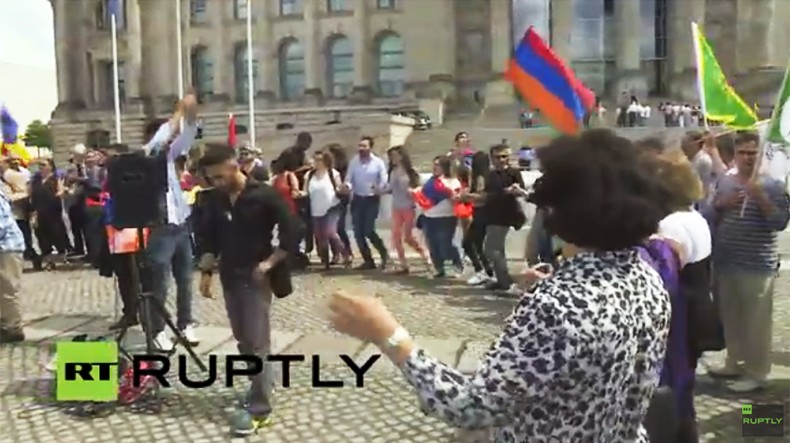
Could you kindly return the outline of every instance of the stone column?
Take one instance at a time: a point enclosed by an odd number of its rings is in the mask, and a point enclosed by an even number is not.
[[[611,92],[619,96],[622,91],[626,91],[643,99],[647,96],[648,91],[647,82],[640,69],[641,61],[640,53],[641,31],[640,1],[615,1],[615,11],[617,31],[617,46],[616,63],[618,72],[615,87]]]
[[[141,23],[143,48],[142,53],[141,80],[141,95],[149,99],[155,113],[170,111],[178,95],[177,74],[176,21],[176,14],[174,2],[168,1],[146,1],[141,2]]]
[[[230,92],[233,91],[232,72],[233,65],[232,60],[233,48],[229,48],[226,42],[225,22],[228,18],[229,8],[232,8],[232,2],[227,2],[209,1],[207,4],[211,18],[211,27],[213,36],[212,40],[209,44],[209,53],[211,53],[213,82],[213,92],[212,101],[230,103],[231,99]]]
[[[138,101],[141,96],[141,74],[142,54],[141,13],[139,0],[127,0],[127,24],[126,35],[128,51],[128,57],[124,67],[127,75],[126,80],[126,85],[127,97],[132,101]]]
[[[769,1],[760,2],[760,6],[766,9],[762,12],[766,15],[767,22],[766,37],[764,41],[765,52],[765,58],[761,67],[784,69],[790,59],[790,26],[787,19],[790,18],[790,3],[786,0],[771,0]]]
[[[551,45],[555,52],[560,58],[569,62],[572,56],[571,49],[571,40],[574,16],[573,5],[573,0],[553,0],[551,3]]]
[[[373,95],[370,76],[372,63],[371,44],[369,39],[368,22],[368,7],[367,2],[358,0],[354,4],[353,19],[353,43],[354,57],[353,61],[354,67],[354,82],[350,100],[356,103],[368,103]]]
[[[68,55],[71,65],[71,70],[68,75],[71,81],[70,88],[73,88],[71,92],[72,103],[78,108],[86,107],[90,103],[92,78],[87,54],[91,35],[96,31],[93,25],[87,26],[82,23],[83,17],[93,17],[93,4],[88,2],[80,2],[78,6],[67,1],[70,19],[69,24],[70,29],[65,32],[74,33],[74,39],[69,38],[70,41]]]
[[[66,7],[66,0],[52,0],[51,4],[53,11],[55,40],[58,105],[64,105],[71,99],[72,93],[68,80],[70,75],[68,51],[69,46],[69,38],[68,13]]]
[[[706,10],[706,0],[687,0],[669,3],[670,8],[667,26],[668,34],[668,67],[670,75],[670,94],[686,101],[697,101],[696,78],[696,63],[694,59],[694,46],[690,23],[694,21],[704,27]]]
[[[302,43],[305,65],[305,101],[310,104],[318,104],[322,101],[323,95],[320,88],[321,82],[321,50],[321,45],[319,39],[319,0],[303,0],[305,25],[305,30]]]
[[[253,1],[254,21],[255,30],[253,31],[256,37],[254,44],[261,50],[257,51],[262,55],[258,60],[259,90],[256,95],[262,102],[263,106],[268,107],[272,106],[276,101],[279,88],[278,82],[279,78],[278,71],[279,62],[278,53],[278,43],[275,39],[272,20],[273,12],[272,8],[278,5],[266,0]]]
[[[511,1],[493,0],[490,4],[490,17],[489,24],[491,36],[491,70],[492,80],[486,85],[485,96],[485,106],[500,105],[511,105],[515,100],[512,87],[502,76],[511,54],[511,50],[513,46],[511,29],[512,25]]]

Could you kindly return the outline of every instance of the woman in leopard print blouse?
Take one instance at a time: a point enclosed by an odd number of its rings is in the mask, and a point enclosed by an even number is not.
[[[633,144],[607,130],[591,130],[578,137],[561,137],[538,153],[545,173],[535,185],[531,201],[546,211],[545,227],[566,242],[565,259],[551,276],[540,281],[532,292],[521,297],[499,338],[470,377],[432,358],[415,344],[378,299],[336,294],[331,305],[333,325],[340,331],[377,344],[394,361],[417,392],[422,409],[461,429],[494,428],[495,442],[647,442],[647,436],[642,424],[663,363],[670,318],[670,301],[659,275],[641,259],[636,246],[656,231],[659,222],[667,212],[666,199],[650,170],[641,164]]]

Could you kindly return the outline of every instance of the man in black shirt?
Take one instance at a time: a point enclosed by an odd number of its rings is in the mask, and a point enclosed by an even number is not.
[[[210,146],[201,161],[201,168],[215,188],[203,202],[199,233],[203,255],[200,265],[202,272],[200,291],[206,297],[211,297],[212,272],[217,259],[224,299],[231,328],[241,354],[256,355],[264,359],[271,351],[270,311],[275,278],[273,273],[282,268],[295,243],[293,227],[297,225],[283,198],[270,186],[247,178],[241,171],[232,148],[227,145]],[[273,374],[270,366],[265,364],[262,373],[252,377],[246,407],[233,416],[232,425],[234,434],[247,435],[268,424],[272,406]],[[278,246],[272,244],[275,227],[278,231]]]
[[[493,168],[485,179],[484,198],[484,209],[487,219],[487,224],[484,251],[493,266],[496,280],[486,288],[493,290],[503,290],[513,295],[519,294],[518,288],[514,284],[508,270],[505,252],[506,239],[511,228],[520,229],[525,222],[525,216],[523,210],[518,201],[519,196],[523,195],[525,187],[521,173],[518,169],[510,166],[511,149],[505,144],[498,144],[490,148],[490,155]]]

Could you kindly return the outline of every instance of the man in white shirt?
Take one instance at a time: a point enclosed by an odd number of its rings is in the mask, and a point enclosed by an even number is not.
[[[151,155],[166,155],[167,164],[166,223],[151,229],[148,245],[148,251],[153,280],[153,295],[164,307],[168,290],[168,274],[172,273],[176,283],[177,292],[176,297],[177,317],[176,325],[189,344],[196,345],[199,341],[195,334],[192,316],[192,306],[193,292],[192,287],[193,263],[191,239],[188,221],[191,210],[182,191],[175,164],[177,158],[188,153],[197,135],[197,98],[189,93],[180,103],[172,118],[162,124],[144,148],[145,152]],[[148,326],[155,335],[154,344],[163,351],[170,351],[175,346],[167,334],[162,316],[153,315]]]

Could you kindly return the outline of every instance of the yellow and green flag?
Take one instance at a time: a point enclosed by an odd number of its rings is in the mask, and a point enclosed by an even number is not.
[[[716,58],[712,48],[705,38],[700,27],[697,23],[692,23],[692,28],[694,43],[697,72],[698,92],[705,117],[710,120],[720,122],[729,127],[737,129],[753,129],[758,120],[756,113],[744,101],[729,84]]]

